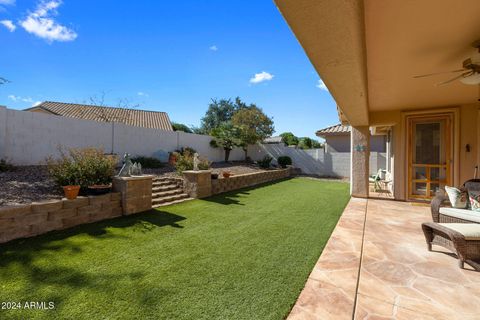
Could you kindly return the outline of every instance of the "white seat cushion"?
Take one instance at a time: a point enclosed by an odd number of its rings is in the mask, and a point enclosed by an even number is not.
[[[458,232],[462,234],[465,238],[465,240],[480,240],[480,224],[472,223],[473,224],[465,223],[440,223],[440,225]]]
[[[480,223],[480,212],[478,212],[467,209],[452,208],[446,207],[441,207],[439,211],[440,213],[444,215],[474,222],[476,222]]]

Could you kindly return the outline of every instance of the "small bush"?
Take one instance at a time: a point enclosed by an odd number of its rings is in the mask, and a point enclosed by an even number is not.
[[[175,167],[178,173],[182,173],[184,171],[189,170],[193,170],[193,157],[189,156],[185,156],[180,154],[178,154],[176,160],[176,162]]]
[[[265,156],[262,160],[258,160],[257,162],[260,167],[264,169],[268,169],[270,166],[271,162],[273,159],[273,158],[269,156]]]
[[[180,149],[175,151],[181,155],[192,155],[192,157],[195,152],[196,154],[196,150],[190,147],[183,147]]]
[[[132,162],[137,162],[141,164],[142,168],[150,168],[154,169],[157,168],[161,168],[165,165],[158,159],[153,157],[142,156],[139,156],[132,158]]]
[[[211,162],[206,159],[199,158],[201,159],[199,159],[198,168],[200,170],[209,170],[211,166]]]
[[[103,150],[92,148],[76,149],[72,148],[67,151],[60,149],[60,159],[55,159],[51,157],[47,159],[48,170],[51,177],[56,181],[59,186],[72,185],[80,185],[82,190],[86,190],[89,186],[93,185],[108,184],[112,182],[112,177],[115,172],[115,167],[118,160],[116,157],[108,156],[104,155]]]
[[[292,165],[292,159],[288,156],[279,156],[277,160],[278,164],[283,168],[286,168],[287,165]]]
[[[194,150],[190,148],[184,148],[181,153],[177,153],[176,157],[176,162],[175,166],[178,173],[182,173],[184,171],[189,170],[193,170],[194,166],[194,160],[193,162],[194,156],[195,150]],[[198,169],[201,170],[207,170],[209,169],[211,164],[207,159],[199,157]]]
[[[0,159],[0,172],[14,171],[13,170],[15,169],[14,165],[9,162],[5,159]]]

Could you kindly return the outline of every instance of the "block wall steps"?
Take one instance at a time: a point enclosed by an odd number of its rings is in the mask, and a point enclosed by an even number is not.
[[[191,200],[194,200],[194,198],[189,197],[178,200],[173,200],[175,201],[161,203],[153,206],[153,208],[156,208],[171,205],[175,204],[180,203]]]
[[[182,194],[177,194],[169,196],[160,197],[158,198],[152,199],[152,206],[154,207],[157,205],[170,202],[179,200],[183,200],[189,198],[189,195],[184,193],[180,193]]]
[[[191,199],[188,194],[184,193],[183,186],[183,178],[165,177],[156,177],[153,179],[152,196],[152,205],[154,208],[171,204],[178,203]]]

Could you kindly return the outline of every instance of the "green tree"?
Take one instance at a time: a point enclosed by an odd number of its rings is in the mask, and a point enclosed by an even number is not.
[[[255,105],[246,106],[246,105],[239,108],[234,114],[232,118],[232,124],[237,127],[239,130],[241,145],[245,153],[245,158],[247,158],[247,153],[248,145],[256,143],[272,135],[274,130],[273,120],[266,115],[262,110]],[[237,102],[241,102],[238,98]]]
[[[236,109],[235,103],[230,99],[224,99],[218,100],[213,98],[205,115],[201,121],[201,128],[204,133],[210,134],[213,129],[218,128],[224,124],[230,122],[231,119]]]
[[[312,139],[307,137],[303,137],[299,139],[299,142],[298,147],[302,149],[312,149],[313,143]]]
[[[172,126],[174,131],[182,131],[188,133],[193,133],[193,132],[189,127],[184,124],[173,122],[172,121]]]
[[[300,138],[298,146],[299,148],[304,149],[320,148],[322,147],[321,143],[320,143],[317,141],[308,137],[303,137],[301,138]]]
[[[319,142],[316,140],[312,139],[312,148],[323,148],[323,145]]]
[[[282,137],[282,141],[287,145],[298,145],[299,141],[298,137],[296,137],[293,133],[289,132],[285,132],[279,135]]]
[[[239,128],[234,126],[230,123],[224,123],[218,127],[211,130],[211,135],[215,138],[210,143],[212,147],[220,147],[224,149],[225,153],[225,162],[228,162],[230,153],[233,148],[237,147],[242,145],[242,142],[240,138],[240,132]]]

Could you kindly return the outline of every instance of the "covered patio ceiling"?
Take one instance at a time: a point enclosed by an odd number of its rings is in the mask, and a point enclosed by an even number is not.
[[[376,111],[403,110],[447,106],[476,103],[479,93],[478,86],[469,86],[456,81],[444,86],[435,86],[435,84],[449,79],[457,74],[447,74],[417,79],[413,79],[414,75],[460,69],[464,60],[477,51],[470,44],[480,38],[480,1],[476,0],[453,1],[449,0],[364,0],[274,0],[298,39],[317,71],[324,81],[340,108],[344,117],[353,125],[368,125],[369,112]]]

